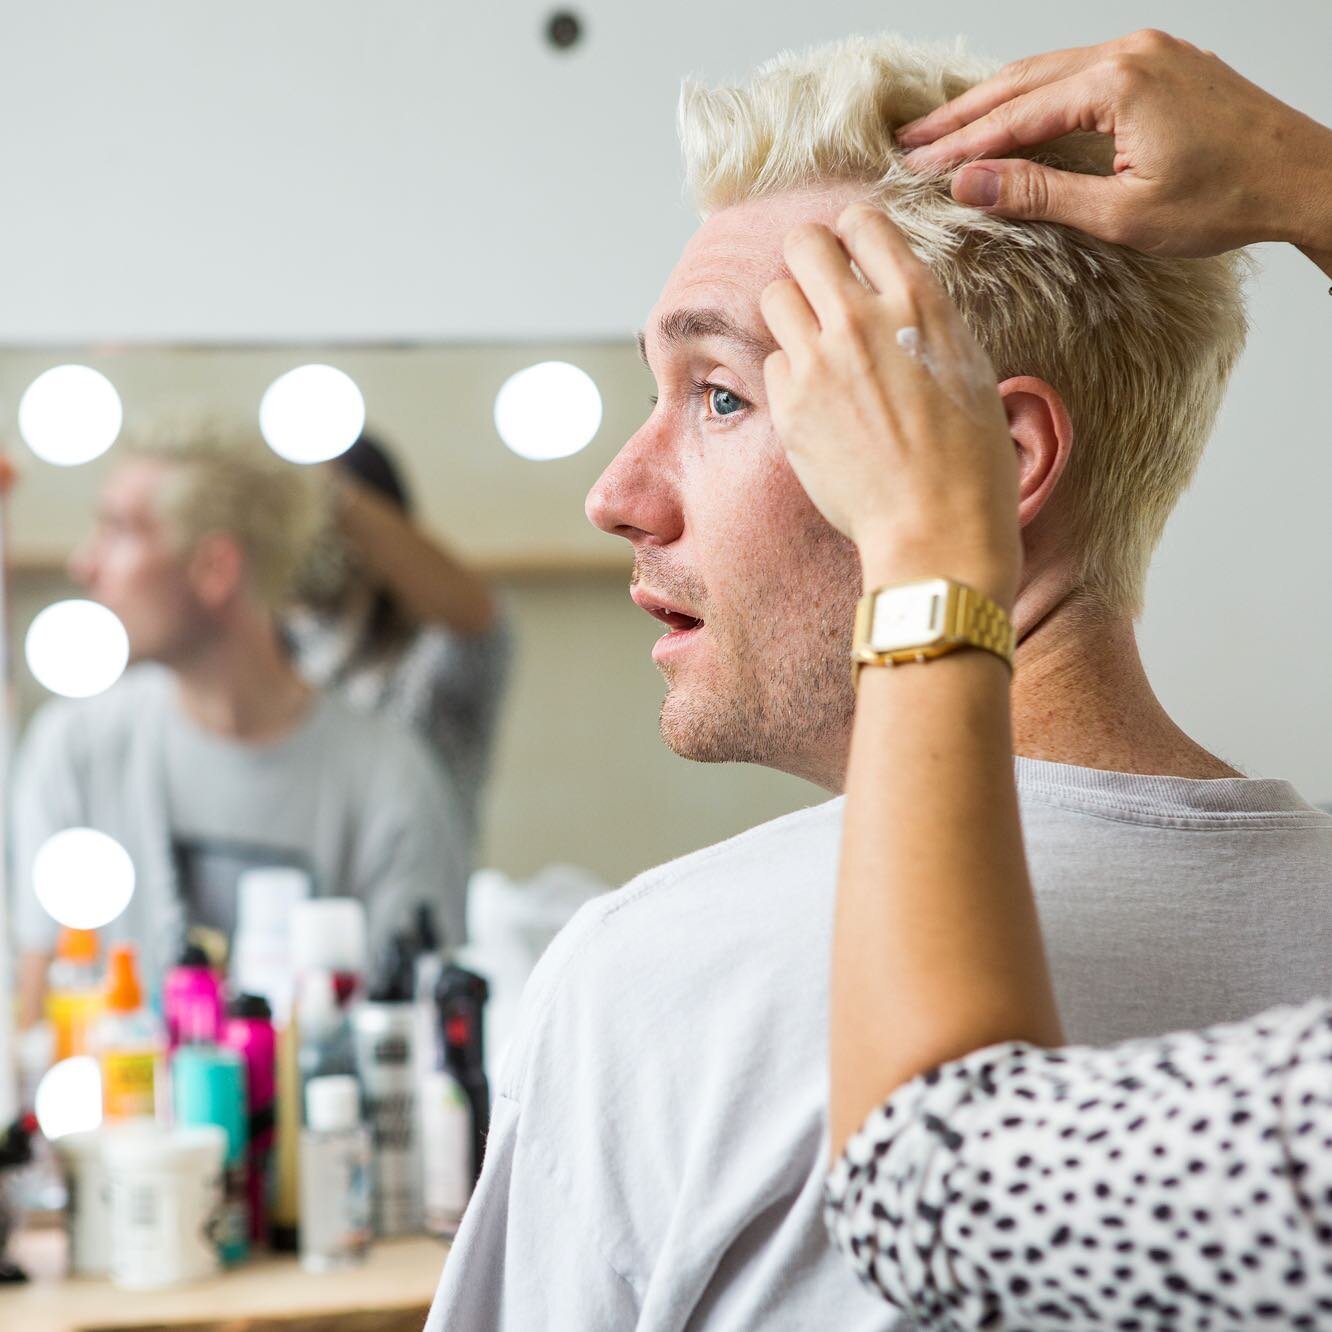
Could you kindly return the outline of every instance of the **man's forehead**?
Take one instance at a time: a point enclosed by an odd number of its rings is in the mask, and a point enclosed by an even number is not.
[[[691,331],[705,336],[713,315],[721,314],[753,338],[771,343],[758,306],[763,289],[786,271],[781,250],[785,236],[797,224],[813,220],[831,226],[845,207],[864,193],[860,186],[840,185],[815,187],[746,201],[713,213],[693,235],[672,272],[648,323],[647,340],[680,333],[684,312],[704,312]],[[715,336],[725,335],[722,329],[713,329]]]

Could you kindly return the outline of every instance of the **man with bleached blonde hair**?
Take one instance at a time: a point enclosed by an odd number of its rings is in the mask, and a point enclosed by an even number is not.
[[[840,791],[855,699],[849,660],[855,607],[872,573],[806,497],[773,430],[763,365],[776,348],[767,321],[831,320],[855,340],[848,295],[795,310],[787,273],[806,273],[842,254],[832,229],[850,204],[869,201],[887,213],[932,267],[990,355],[1017,459],[1023,569],[1017,604],[1013,720],[1026,844],[1065,1026],[1074,1042],[1096,1042],[1218,1022],[1320,992],[1326,952],[1305,924],[1326,914],[1331,824],[1283,782],[1245,778],[1180,731],[1154,697],[1139,660],[1133,624],[1152,547],[1196,463],[1244,335],[1239,260],[1150,258],[1053,226],[1008,221],[954,202],[945,173],[912,171],[892,132],[980,80],[989,69],[956,53],[883,36],[776,58],[741,87],[685,89],[680,111],[687,175],[703,218],[649,318],[642,345],[660,395],[650,416],[609,465],[587,499],[590,519],[634,548],[633,600],[667,628],[652,653],[666,680],[662,737],[687,758],[763,763]],[[896,1317],[862,1290],[828,1247],[819,1213],[826,1159],[827,968],[842,801],[831,800],[650,872],[580,913],[541,960],[495,1101],[485,1168],[442,1279],[428,1332],[450,1329],[880,1329]],[[1098,171],[1104,144],[1062,141],[1043,157],[1070,170]],[[919,329],[901,329],[898,344],[919,354]],[[915,1236],[900,1235],[901,1261],[910,1263]],[[1039,1281],[1039,1245],[1024,1260]]]
[[[104,933],[139,945],[151,987],[188,936],[203,929],[228,938],[236,924],[236,883],[248,867],[280,865],[303,869],[317,895],[355,895],[366,902],[374,948],[411,924],[417,903],[430,905],[447,939],[463,938],[466,867],[456,797],[420,742],[389,719],[360,713],[304,683],[289,659],[275,619],[322,519],[322,486],[315,474],[276,459],[256,433],[209,420],[172,419],[127,440],[103,487],[92,532],[70,559],[71,577],[123,621],[130,643],[132,667],[114,688],[89,700],[50,702],[35,716],[24,739],[14,779],[15,900],[12,914],[21,952],[21,1022],[37,1020],[56,928],[33,892],[33,864],[46,839],[70,826],[92,827],[116,837],[134,861],[138,886],[129,907]]]

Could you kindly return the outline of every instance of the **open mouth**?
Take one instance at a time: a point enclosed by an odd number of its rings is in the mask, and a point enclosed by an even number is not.
[[[650,607],[645,607],[652,616],[667,626],[668,632],[673,633],[685,632],[702,627],[704,621],[679,612],[670,610],[663,607]]]

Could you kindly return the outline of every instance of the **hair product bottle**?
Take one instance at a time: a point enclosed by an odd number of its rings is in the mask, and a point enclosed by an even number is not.
[[[245,1064],[238,1052],[215,1044],[183,1044],[175,1053],[171,1066],[175,1122],[180,1128],[211,1124],[223,1130],[227,1140],[222,1166],[223,1196],[216,1220],[215,1237],[223,1263],[233,1264],[247,1257],[249,1245],[249,1205],[246,1179],[249,1141]]]
[[[363,1087],[365,1111],[373,1145],[373,1216],[376,1235],[389,1236],[419,1233],[422,1228],[421,1162],[419,1149],[414,1046],[418,1019],[413,1001],[415,955],[409,936],[395,936],[380,970],[372,983],[369,999],[354,1006],[351,1015],[357,1073]]]
[[[102,979],[98,962],[98,942],[96,932],[65,927],[60,931],[54,959],[49,969],[46,1014],[54,1036],[53,1060],[58,1061],[87,1053],[91,1028],[101,1011],[103,1002]]]
[[[277,1038],[268,1001],[256,995],[240,994],[231,1003],[223,1029],[223,1044],[236,1051],[245,1064],[249,1146],[246,1184],[248,1203],[250,1237],[256,1244],[268,1241],[272,1183],[272,1155],[274,1142],[277,1063]]]
[[[163,982],[162,1007],[169,1049],[173,1050],[182,1044],[217,1043],[221,1034],[223,1004],[221,981],[209,963],[207,955],[197,944],[186,944],[176,965],[167,972]]]
[[[162,1092],[163,1031],[157,1018],[144,1004],[133,944],[116,944],[109,949],[103,1014],[92,1028],[91,1043],[101,1068],[104,1121],[114,1121],[156,1117]]]
[[[301,1134],[300,1190],[300,1262],[308,1271],[323,1272],[356,1265],[364,1260],[370,1235],[370,1136],[360,1119],[360,1088],[354,1076],[334,1075],[315,1077],[306,1085],[305,1106],[306,1125]]]

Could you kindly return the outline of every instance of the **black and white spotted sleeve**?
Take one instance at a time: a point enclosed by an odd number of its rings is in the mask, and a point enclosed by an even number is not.
[[[1322,1001],[1275,1011],[1245,1023],[1097,1049],[1046,1051],[1018,1044],[985,1049],[908,1083],[867,1119],[831,1172],[825,1197],[828,1228],[865,1283],[929,1330],[1111,1328],[1119,1332],[1253,1332],[1262,1328],[1332,1329],[1332,1003]]]

